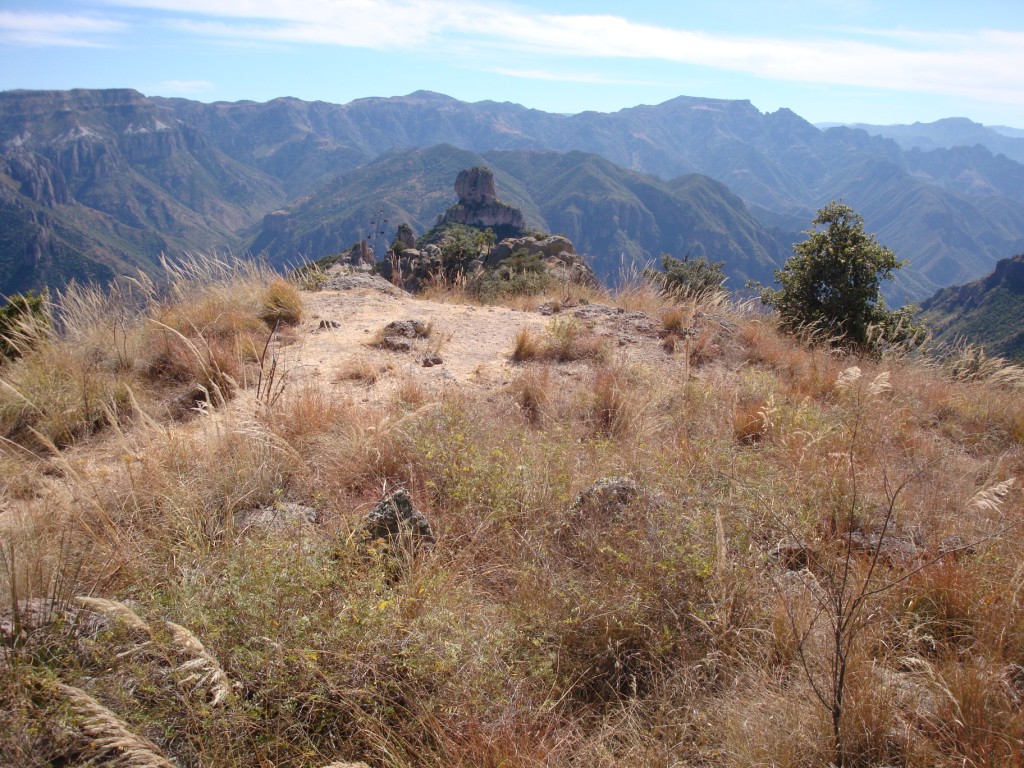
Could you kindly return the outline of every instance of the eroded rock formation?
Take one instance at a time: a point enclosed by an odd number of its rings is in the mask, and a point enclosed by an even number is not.
[[[458,203],[448,209],[440,218],[439,222],[451,222],[481,229],[491,228],[500,237],[507,237],[521,234],[525,227],[525,220],[522,211],[497,199],[493,173],[490,169],[483,167],[475,167],[459,172],[454,187],[455,193],[460,197]]]

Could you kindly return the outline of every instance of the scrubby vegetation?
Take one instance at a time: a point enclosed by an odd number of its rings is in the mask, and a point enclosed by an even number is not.
[[[682,298],[700,296],[722,290],[726,279],[723,261],[710,261],[704,256],[691,258],[688,254],[682,259],[675,258],[667,254],[661,254],[661,271],[649,268],[644,271],[645,276],[670,292]]]
[[[959,378],[948,365],[891,353],[864,358],[805,344],[780,331],[774,318],[721,298],[683,302],[640,283],[615,296],[589,295],[615,318],[641,310],[678,343],[647,358],[627,358],[578,319],[557,315],[544,332],[522,332],[506,353],[517,360],[507,386],[430,388],[404,377],[379,400],[368,395],[402,373],[367,365],[348,380],[279,387],[286,368],[271,373],[284,321],[303,312],[289,285],[261,272],[215,263],[177,271],[168,294],[129,285],[108,293],[75,289],[54,300],[55,325],[43,342],[0,370],[3,429],[0,574],[6,619],[0,693],[0,763],[18,765],[320,766],[359,759],[371,766],[1002,766],[1024,761],[1024,573],[1020,568],[1024,414],[1018,381],[989,371]],[[367,544],[361,525],[372,504],[395,487],[407,488],[437,537],[431,548]],[[253,508],[286,509],[295,503],[315,510],[320,522],[244,531],[235,521]],[[195,419],[179,422],[183,394]]]
[[[11,359],[19,356],[33,345],[40,329],[48,325],[49,321],[46,308],[46,295],[30,291],[25,294],[15,294],[0,309],[0,361],[4,358]]]
[[[876,347],[885,342],[921,341],[925,330],[916,318],[917,308],[909,305],[896,310],[887,309],[881,294],[882,280],[892,280],[894,271],[904,266],[890,249],[878,244],[873,235],[864,233],[864,219],[847,205],[833,200],[818,212],[804,241],[793,245],[794,254],[775,275],[780,289],[762,288],[761,301],[777,310],[783,326],[791,331],[812,332],[828,338],[834,344]]]

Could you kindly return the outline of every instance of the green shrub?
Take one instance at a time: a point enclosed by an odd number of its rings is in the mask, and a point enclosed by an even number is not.
[[[726,277],[723,270],[725,261],[710,261],[705,257],[690,258],[689,253],[680,260],[667,254],[662,254],[661,261],[663,271],[648,268],[643,272],[646,277],[667,290],[682,296],[697,296],[721,290]]]
[[[908,306],[895,311],[888,310],[881,295],[881,281],[892,279],[893,272],[903,266],[892,251],[876,242],[874,235],[865,233],[863,218],[847,205],[833,200],[818,212],[811,226],[824,226],[825,230],[811,229],[806,231],[807,239],[793,246],[794,254],[774,276],[781,286],[778,290],[764,287],[761,292],[761,300],[778,311],[784,328],[791,331],[810,330],[826,334],[834,344],[851,344],[862,347],[876,347],[883,341],[896,342],[910,341],[923,335],[923,329],[916,317],[916,309]]]
[[[27,347],[33,346],[34,330],[48,327],[50,323],[49,316],[45,305],[46,295],[30,291],[24,294],[16,294],[10,298],[6,305],[0,308],[0,353],[4,358],[11,359],[21,356]]]

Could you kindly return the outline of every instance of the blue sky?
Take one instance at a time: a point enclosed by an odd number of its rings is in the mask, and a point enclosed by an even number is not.
[[[132,87],[148,95],[182,96],[203,101],[266,100],[283,95],[342,103],[361,97],[399,95],[426,88],[469,101],[493,99],[555,112],[610,111],[685,95],[749,100],[763,112],[788,107],[811,121],[902,123],[962,115],[983,123],[1024,127],[1024,4],[1016,0],[973,0],[966,2],[899,0],[738,0],[661,2],[434,0],[0,0],[0,90],[19,88]]]

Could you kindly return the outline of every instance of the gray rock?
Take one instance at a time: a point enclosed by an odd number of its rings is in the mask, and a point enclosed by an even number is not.
[[[67,607],[50,598],[30,598],[18,601],[15,606],[6,607],[0,613],[0,640],[5,644],[17,644],[24,640],[26,635],[47,625],[66,615]]]
[[[590,517],[598,517],[608,520],[616,518],[623,514],[628,506],[640,498],[643,492],[636,482],[629,478],[621,477],[607,477],[599,480],[580,492],[572,507],[572,511]]]
[[[890,533],[883,537],[880,533],[854,531],[849,534],[849,542],[852,549],[856,549],[872,556],[877,549],[880,560],[895,565],[906,564],[917,559],[919,552],[917,547],[913,541],[907,538],[902,538]]]
[[[536,241],[538,250],[546,256],[559,256],[563,254],[567,257],[571,258],[575,253],[575,249],[573,243],[565,236],[554,235],[539,241]]]
[[[314,508],[292,502],[283,502],[237,513],[234,517],[235,526],[240,530],[257,529],[270,531],[287,529],[307,525],[314,525],[319,520],[319,513]]]
[[[394,352],[407,352],[411,350],[412,346],[410,342],[400,337],[384,336],[378,344],[383,349]]]
[[[387,324],[383,331],[384,338],[393,337],[399,337],[412,339],[423,338],[429,336],[429,326],[421,321],[417,320],[398,320]]]
[[[365,527],[365,537],[368,541],[379,540],[392,541],[404,536],[410,537],[414,543],[433,544],[437,541],[425,516],[413,506],[410,493],[407,489],[402,488],[395,491],[381,500],[367,516]]]
[[[460,200],[476,203],[484,203],[492,201],[496,198],[496,188],[493,173],[489,168],[479,166],[460,171],[455,182],[454,189]]]
[[[409,225],[403,222],[397,228],[395,240],[407,249],[414,249],[416,246],[416,240],[413,231]]]

